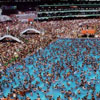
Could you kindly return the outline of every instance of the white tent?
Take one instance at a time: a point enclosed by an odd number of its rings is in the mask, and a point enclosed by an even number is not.
[[[24,43],[22,41],[15,37],[10,35],[5,35],[2,37],[0,37],[0,41],[6,38],[10,38],[20,43]]]
[[[8,16],[4,15],[0,15],[0,22],[9,21],[13,20]]]
[[[42,32],[34,28],[28,28],[24,30],[19,34],[22,35],[26,32],[29,31],[34,31],[36,33],[40,34],[44,34],[44,32]]]

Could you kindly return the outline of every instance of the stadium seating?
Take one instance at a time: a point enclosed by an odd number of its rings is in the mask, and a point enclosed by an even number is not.
[[[61,4],[53,4],[49,5],[51,4],[39,5],[38,18],[38,20],[43,20],[52,19],[56,19],[61,18],[59,19],[67,18],[72,17],[70,18],[77,17],[96,17],[100,16],[99,11],[100,13],[100,4],[96,3],[81,3],[83,4],[77,3],[67,3],[63,4],[59,3]]]

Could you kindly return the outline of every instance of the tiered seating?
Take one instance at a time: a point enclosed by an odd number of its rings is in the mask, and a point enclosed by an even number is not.
[[[62,18],[75,17],[95,17],[93,16],[97,17],[95,16],[100,16],[99,11],[100,13],[100,7],[99,9],[100,4],[95,3],[91,4],[93,3],[86,3],[88,4],[84,3],[80,4],[80,3],[75,4],[73,3],[70,4],[68,3],[64,4],[59,4],[45,5],[41,5],[39,6],[38,17],[39,20],[52,19],[56,19],[60,18],[64,19]]]

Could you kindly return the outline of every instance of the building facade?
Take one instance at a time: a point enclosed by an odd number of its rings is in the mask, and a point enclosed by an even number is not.
[[[86,17],[99,17],[100,15],[100,0],[0,0],[0,4],[1,8],[3,6],[16,6],[17,10],[24,10],[22,11],[29,10],[36,10],[38,15],[37,21],[38,20],[42,20],[57,19],[75,18]]]

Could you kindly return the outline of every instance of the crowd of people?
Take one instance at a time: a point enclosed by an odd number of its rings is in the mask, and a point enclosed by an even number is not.
[[[86,77],[87,73],[85,73],[87,72],[82,70],[82,68],[87,68],[83,65],[86,64],[84,63],[89,64],[91,63],[87,62],[88,57],[83,58],[81,59],[82,56],[87,54],[87,52],[94,55],[96,56],[94,58],[94,56],[89,58],[90,60],[94,60],[94,62],[93,65],[89,66],[87,69],[87,71],[91,69],[91,73],[87,74],[90,75],[90,76],[95,73],[97,75],[96,78],[99,78],[99,72],[95,69],[99,68],[99,65],[95,64],[96,63],[100,61],[95,59],[99,53],[99,41],[98,39],[94,40],[75,40],[74,38],[79,38],[77,37],[81,34],[81,30],[84,29],[91,28],[95,28],[95,29],[98,34],[98,38],[99,36],[100,24],[100,19],[77,19],[69,20],[51,21],[47,21],[41,22],[37,21],[29,22],[22,22],[15,16],[17,15],[12,15],[10,16],[12,20],[13,21],[9,21],[0,23],[0,37],[5,36],[3,35],[9,34],[14,36],[22,40],[23,42],[24,43],[20,43],[13,41],[14,42],[9,41],[5,42],[4,41],[0,41],[0,72],[1,74],[0,79],[0,96],[3,97],[12,97],[11,93],[12,94],[16,95],[15,99],[19,98],[23,100],[23,98],[28,100],[28,96],[29,97],[33,100],[32,98],[37,98],[41,98],[41,100],[47,98],[55,98],[53,99],[58,98],[58,100],[65,100],[65,98],[77,98],[76,100],[81,99],[79,97],[82,93],[80,92],[84,91],[85,98],[90,98],[91,96],[85,91],[88,87],[88,90],[94,87],[94,91],[90,90],[92,94],[92,99],[93,98],[96,98],[100,96],[100,93],[95,90],[99,86],[93,84],[98,84],[98,83],[97,79],[93,79],[92,81],[89,79],[90,82],[86,82],[88,77]],[[30,33],[26,35],[21,36],[20,33],[27,28],[34,28],[40,31],[41,33],[43,32],[46,34],[38,34],[34,32],[30,31]],[[32,61],[30,60],[29,59],[29,63],[31,63],[31,66],[27,65],[23,60],[26,56],[28,56],[31,55],[31,58],[36,60]],[[60,38],[72,38],[69,43],[68,40],[64,40],[62,44],[60,39],[57,46],[55,41]],[[74,72],[79,74],[80,77],[81,75],[80,83],[82,86],[82,88],[79,88],[79,84],[77,78],[79,77],[71,73],[75,73]],[[70,62],[75,59],[73,57],[74,55],[76,60],[77,58],[80,62],[84,61],[81,67],[80,63],[78,67],[78,62],[77,60],[72,63]],[[67,68],[70,70],[67,75],[68,76],[64,75],[64,74]],[[66,79],[66,77],[68,78],[62,86],[59,86],[63,83],[58,83]],[[79,95],[73,93],[73,91],[78,89]],[[70,50],[74,51],[72,52],[68,51],[63,47],[67,47],[67,46],[68,45],[69,50]],[[71,86],[71,82],[73,83],[75,80],[75,88]],[[90,48],[92,48],[94,45],[93,52],[91,53]],[[78,51],[75,57],[74,53],[72,53],[77,51],[77,47],[78,49]],[[50,72],[45,72],[45,68],[47,71],[51,71],[53,74],[48,73]],[[41,54],[42,50],[45,50],[42,52],[47,52],[43,55]],[[82,53],[82,48],[86,47],[84,48],[87,48]],[[48,45],[54,41],[53,45],[48,46]],[[21,83],[22,87],[17,89]],[[93,85],[93,87],[90,87],[89,83]],[[21,76],[23,73],[23,82]],[[21,88],[24,91],[24,95],[22,91],[21,90],[20,92]],[[36,53],[39,49],[41,52]],[[50,95],[53,94],[53,90],[55,92],[54,95]],[[14,70],[12,74],[11,73],[12,69]],[[9,90],[5,91],[6,87]],[[49,50],[43,48],[47,48],[49,47]],[[73,66],[76,64],[77,68]],[[78,46],[74,48],[74,45]],[[69,90],[66,91],[68,88],[69,85]],[[42,68],[40,65],[43,64]],[[34,97],[33,94],[37,95]],[[53,51],[51,50],[55,47]],[[96,52],[96,49],[94,48],[98,48]],[[43,71],[45,73],[42,73],[42,69]],[[55,93],[56,93],[57,96],[55,96]],[[67,45],[66,45],[67,41],[68,43]],[[58,50],[61,48],[62,50]],[[39,56],[43,56],[42,58]],[[65,60],[64,58],[66,58],[66,62]],[[36,79],[33,77],[37,77]],[[94,93],[97,95],[93,95]],[[90,44],[87,46],[85,45]],[[67,58],[68,55],[69,58]],[[21,93],[22,97],[20,95]],[[50,56],[53,55],[52,57]],[[50,60],[49,62],[47,61]],[[51,62],[54,61],[53,63]],[[65,65],[63,64],[66,63]],[[95,70],[96,72],[93,71]],[[43,95],[42,97],[40,96]],[[82,97],[83,99],[83,94]]]
[[[0,61],[1,65],[5,66],[9,66],[9,62],[11,62],[14,60],[11,59],[15,59],[14,61],[18,60],[15,56],[17,55],[18,58],[24,58],[29,52],[32,53],[38,49],[47,45],[52,41],[53,41],[58,38],[76,38],[81,34],[81,30],[84,28],[87,28],[87,26],[97,29],[96,30],[99,35],[100,24],[99,26],[100,19],[85,19],[69,20],[53,21],[49,21],[39,22],[39,21],[27,22],[24,23],[19,21],[15,14],[10,16],[12,20],[13,21],[4,22],[0,23],[0,35],[1,37],[5,35],[6,34],[10,34],[23,40],[24,43],[22,44],[16,43],[18,42],[13,43],[5,42],[0,42],[0,46],[2,49],[0,51]],[[20,33],[24,30],[28,28],[34,28],[40,31],[46,33],[43,35],[39,34],[35,34],[32,36],[29,35],[29,34],[25,36],[20,36]]]
[[[100,98],[100,69],[100,48],[99,43],[100,45],[100,40],[98,39],[58,39],[58,40],[52,43],[45,48],[43,50],[42,48],[39,50],[34,54],[30,56],[29,56],[22,60],[22,65],[21,63],[17,63],[14,65],[0,72],[0,98],[11,98],[15,100],[99,100]]]
[[[15,15],[14,17],[13,15],[12,20],[12,22],[6,22],[0,23],[0,37],[5,36],[3,35],[9,34],[14,36],[22,40],[23,42],[23,44],[21,44],[17,42],[8,42],[10,41],[6,42],[2,41],[0,43],[0,48],[3,48],[0,51],[0,63],[1,65],[7,67],[5,66],[10,66],[8,65],[12,63],[9,62],[13,62],[11,61],[15,59],[15,62],[16,62],[16,60],[20,61],[21,59],[26,58],[24,57],[30,53],[33,53],[34,52],[41,47],[46,47],[44,46],[48,44],[48,41],[49,43],[52,39],[53,38],[55,37],[50,35],[45,34],[45,36],[44,36],[40,34],[35,34],[33,31],[33,35],[31,34],[32,35],[28,35],[20,36],[20,33],[26,29],[31,27],[32,28],[38,29],[36,28],[39,27],[40,31],[42,30],[40,28],[35,21],[34,24],[31,24],[27,22],[28,23],[23,23],[19,21],[18,20]],[[16,55],[18,59],[16,59],[15,58],[16,58]]]

